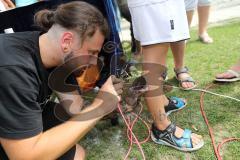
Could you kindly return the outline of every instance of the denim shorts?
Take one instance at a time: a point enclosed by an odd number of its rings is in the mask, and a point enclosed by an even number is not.
[[[189,11],[194,10],[198,7],[196,6],[209,6],[211,4],[211,0],[185,0],[185,5],[186,11]]]

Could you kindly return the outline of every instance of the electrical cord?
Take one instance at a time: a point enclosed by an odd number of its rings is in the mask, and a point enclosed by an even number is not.
[[[240,102],[240,99],[239,99],[225,95],[220,94],[209,91],[205,89],[192,89],[189,91],[197,91],[206,93],[221,97],[227,98],[235,101]],[[173,87],[175,89],[182,89],[180,87],[172,86],[170,87]]]
[[[143,109],[143,105],[140,103],[139,102],[140,108],[140,110],[138,114],[131,112],[131,116],[132,115],[136,118],[132,121],[132,123],[130,118],[127,119],[121,109],[120,104],[118,107],[120,113],[127,127],[127,136],[130,143],[129,148],[126,155],[124,159],[125,160],[128,158],[130,153],[132,149],[132,145],[136,143],[138,147],[144,160],[146,159],[141,144],[143,144],[147,142],[150,138],[151,130],[147,122],[142,119],[140,115],[141,114]],[[209,133],[213,147],[215,155],[218,160],[222,160],[222,158],[220,154],[220,151],[223,145],[230,142],[235,141],[240,141],[240,138],[232,138],[224,139],[217,147],[215,143],[215,138],[213,132],[213,131],[209,123],[208,119],[204,110],[204,96],[206,93],[217,96],[222,97],[233,100],[239,102],[240,102],[240,99],[239,99],[225,95],[220,94],[209,91],[209,89],[214,85],[212,84],[210,85],[209,85],[204,89],[192,89],[189,91],[197,91],[201,92],[200,99],[200,107],[201,113],[208,128]],[[148,131],[148,136],[143,141],[139,142],[138,138],[136,136],[133,132],[133,128],[136,123],[139,119],[146,127]],[[182,89],[179,87],[173,86],[169,86],[175,89]]]
[[[202,90],[198,89],[200,92],[201,90],[200,103],[200,109],[205,122],[208,128],[210,137],[212,142],[215,155],[218,160],[222,160],[222,158],[220,154],[220,151],[223,145],[229,142],[236,141],[240,141],[240,138],[230,138],[224,139],[221,143],[216,146],[215,139],[212,128],[211,127],[209,123],[208,119],[204,110],[204,97],[205,93],[209,93],[215,95],[227,98],[238,101],[239,103],[240,101],[240,100],[235,98],[223,95],[218,94],[208,91],[207,90],[211,88],[214,85],[212,84],[211,84],[204,89],[206,90]]]

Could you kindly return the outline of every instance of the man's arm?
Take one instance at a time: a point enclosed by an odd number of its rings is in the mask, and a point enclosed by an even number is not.
[[[8,139],[0,138],[1,145],[2,145],[9,158],[9,159],[30,160],[49,160],[56,159],[62,155],[79,141],[97,122],[102,117],[98,117],[83,121],[79,120],[80,116],[75,116],[75,117],[64,123],[38,135],[30,138],[19,140],[12,140]],[[89,106],[87,110],[97,109],[101,104],[96,102]]]
[[[59,99],[61,104],[67,113],[71,116],[72,116],[76,115],[80,113],[82,109],[84,104],[84,100],[83,99],[79,93],[78,91],[74,91],[70,93],[62,93],[56,92],[57,95]]]
[[[97,97],[91,105],[69,120],[64,123],[38,135],[30,138],[19,140],[0,138],[0,142],[4,149],[10,159],[29,160],[49,160],[56,159],[62,155],[67,151],[81,139],[104,115],[108,113],[115,108],[120,99],[121,98],[117,95],[122,93],[122,84],[118,84],[114,83],[110,77],[101,89]]]

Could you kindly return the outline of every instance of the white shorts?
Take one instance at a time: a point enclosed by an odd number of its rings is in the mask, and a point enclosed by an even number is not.
[[[185,5],[186,11],[191,11],[196,9],[198,5],[199,6],[210,6],[211,4],[211,0],[185,0]]]
[[[128,0],[128,5],[131,13],[134,35],[135,39],[141,42],[141,46],[148,45],[156,44],[158,43],[175,42],[187,39],[190,37],[189,32],[184,0]]]

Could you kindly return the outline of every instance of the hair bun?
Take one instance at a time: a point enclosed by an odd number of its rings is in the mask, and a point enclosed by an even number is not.
[[[41,28],[42,30],[47,31],[49,30],[54,23],[54,15],[55,17],[54,11],[45,9],[43,10],[42,10],[36,13],[34,17],[35,24]]]

